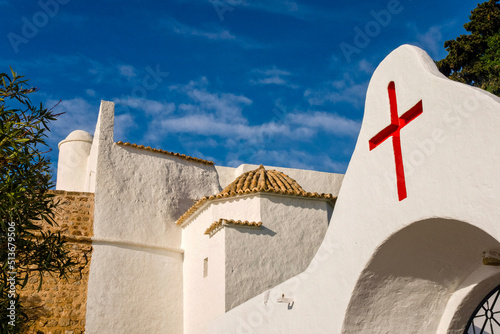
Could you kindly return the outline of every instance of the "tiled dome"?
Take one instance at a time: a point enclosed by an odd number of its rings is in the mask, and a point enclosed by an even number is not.
[[[244,173],[237,178],[220,193],[223,195],[235,195],[245,191],[274,192],[300,194],[305,192],[297,182],[283,173],[275,170],[266,170],[262,164],[255,170]]]

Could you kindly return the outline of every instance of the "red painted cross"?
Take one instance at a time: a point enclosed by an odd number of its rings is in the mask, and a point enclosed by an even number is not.
[[[392,137],[393,147],[395,157],[395,161],[398,193],[399,201],[401,201],[407,197],[405,178],[401,147],[400,132],[403,128],[423,112],[422,99],[402,115],[398,118],[398,112],[395,85],[394,81],[391,81],[388,86],[388,90],[390,109],[391,123],[371,139],[369,141],[369,149],[372,150],[390,137]]]

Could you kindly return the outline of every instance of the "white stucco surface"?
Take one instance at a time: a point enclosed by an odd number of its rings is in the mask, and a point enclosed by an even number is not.
[[[468,317],[449,316],[449,307],[457,309],[457,304],[465,303],[473,308],[477,305],[460,298],[458,290],[467,288],[460,285],[482,266],[481,255],[484,250],[500,250],[500,217],[500,180],[497,176],[500,166],[500,99],[486,92],[448,80],[438,72],[431,58],[419,48],[405,45],[392,52],[376,69],[368,87],[363,123],[356,147],[343,182],[330,225],[320,249],[305,272],[273,288],[268,303],[264,305],[265,295],[260,295],[232,310],[214,321],[209,328],[209,333],[455,333],[464,330]],[[388,87],[394,81],[399,117],[422,99],[423,112],[400,131],[407,197],[400,201],[396,184],[394,141],[390,138],[370,151],[369,140],[390,124],[390,111]],[[292,309],[275,301],[283,294],[295,298]],[[484,286],[481,274],[469,284]]]
[[[184,257],[184,294],[184,334],[193,334],[206,332],[206,327],[208,323],[216,317],[225,313],[225,229],[221,230],[211,238],[204,234],[205,231],[214,220],[213,215],[213,207],[209,206],[194,219],[183,231],[182,248],[186,250]],[[207,275],[204,277],[204,262],[206,258],[208,261]]]
[[[331,205],[322,199],[312,199],[272,194],[251,194],[209,202],[184,222],[182,245],[184,251],[184,334],[205,333],[210,322],[218,316],[256,295],[304,270],[311,260],[324,237],[332,210]],[[260,229],[231,226],[224,227],[211,236],[204,234],[205,230],[214,222],[221,218],[263,223]],[[204,278],[203,271],[204,259],[208,259],[208,275]]]
[[[90,278],[87,298],[86,333],[182,333],[182,293],[178,290],[182,290],[182,254],[163,250],[112,244],[104,242],[93,242],[93,248]]]
[[[260,204],[256,196],[246,196],[242,198],[235,198],[212,201],[202,207],[184,223],[182,241],[182,247],[185,251],[184,258],[184,334],[194,334],[207,332],[206,326],[215,318],[226,312],[226,258],[227,254],[226,247],[226,236],[229,229],[224,228],[210,237],[204,234],[207,228],[213,223],[221,218],[228,219],[255,221],[260,221]],[[208,258],[208,275],[203,277],[203,263],[205,258]]]
[[[226,312],[226,258],[227,254],[226,245],[226,236],[229,229],[225,227],[210,237],[204,234],[206,229],[213,223],[221,218],[228,219],[255,221],[261,221],[260,208],[260,202],[256,195],[239,198],[233,198],[208,202],[183,224],[182,239],[182,247],[185,251],[184,256],[184,333],[189,334],[206,333],[206,326],[215,318]],[[203,260],[208,257],[208,275],[203,277]]]
[[[94,224],[94,238],[99,241],[93,251],[89,277],[86,333],[166,333],[179,333],[183,333],[182,272],[181,230],[174,222],[198,198],[220,191],[214,166],[190,161],[178,157],[117,145],[113,141],[114,103],[102,101],[95,137],[96,171]],[[155,325],[150,325],[148,321],[153,321]]]
[[[249,299],[300,273],[306,269],[322,241],[326,232],[333,207],[324,200],[266,194],[260,194],[255,199],[258,203],[262,224],[262,228],[258,230],[238,228],[226,229],[226,310],[229,310]],[[248,206],[243,202],[241,206]]]
[[[90,151],[88,159],[86,188],[88,189],[86,191],[95,193],[96,180],[97,174],[97,167],[98,155],[100,140],[100,123],[101,125],[100,119],[105,116],[99,113],[98,118],[94,132],[94,139]]]
[[[72,132],[63,140],[58,145],[59,151],[57,175],[56,188],[58,190],[75,191],[87,191],[87,173],[88,159],[93,139],[92,135],[82,130],[76,130]]]
[[[215,167],[218,174],[219,182],[220,185],[222,189],[224,188],[232,182],[233,182],[238,175],[235,175],[235,172],[236,168],[216,165]]]

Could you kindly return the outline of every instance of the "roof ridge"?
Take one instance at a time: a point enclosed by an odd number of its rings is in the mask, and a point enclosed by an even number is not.
[[[128,142],[117,141],[115,144],[123,146],[132,147],[145,150],[164,154],[174,156],[185,159],[190,161],[201,162],[199,163],[214,165],[214,162],[212,161],[207,160],[194,157],[183,154],[168,151],[160,149],[156,149],[152,148],[149,146],[139,145]]]

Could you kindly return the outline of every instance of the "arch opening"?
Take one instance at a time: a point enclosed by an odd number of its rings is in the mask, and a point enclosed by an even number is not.
[[[433,218],[414,223],[394,233],[379,246],[358,279],[351,298],[344,320],[342,333],[357,333],[361,332],[374,333],[425,333],[436,332],[450,297],[461,283],[482,265],[482,252],[486,250],[500,250],[500,243],[489,234],[474,226],[464,222],[449,219]],[[466,327],[463,322],[462,331]]]

